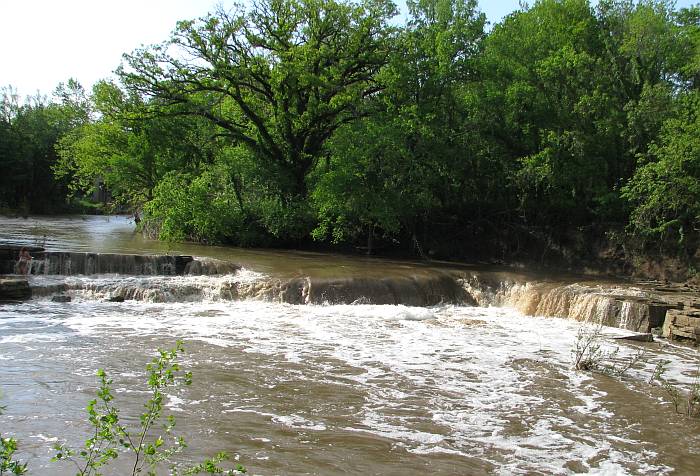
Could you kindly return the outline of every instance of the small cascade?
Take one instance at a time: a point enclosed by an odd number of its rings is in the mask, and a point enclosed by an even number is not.
[[[527,315],[550,317],[562,317],[584,322],[591,322],[638,332],[647,333],[663,324],[666,311],[670,306],[666,303],[656,301],[651,294],[634,288],[591,286],[577,283],[571,284],[540,282],[528,282],[522,283],[511,281],[490,282],[477,275],[462,280],[462,284],[467,293],[471,294],[480,306],[501,306],[512,307]]]
[[[134,276],[112,275],[90,276],[68,276],[58,281],[53,277],[34,277],[32,288],[34,297],[49,299],[57,294],[69,296],[73,299],[88,301],[136,301],[157,303],[231,300],[233,297],[229,289],[235,288],[242,283],[259,279],[262,275],[241,269],[240,273],[217,276],[192,275],[170,276]]]
[[[374,278],[320,279],[307,280],[306,290],[301,286],[304,300],[309,303],[351,304],[357,302],[361,302],[369,304],[400,304],[412,306],[430,306],[443,303],[464,304],[474,304],[453,276],[437,273],[431,276],[408,276],[392,278]]]
[[[400,304],[412,306],[429,306],[442,303],[461,304],[475,304],[452,276],[439,274],[432,276],[389,278],[364,278],[324,279],[304,277],[286,279],[269,276],[238,268],[236,272],[217,276],[186,274],[175,276],[136,275],[132,276],[68,276],[58,284],[54,278],[35,279],[33,285],[37,297],[48,297],[56,293],[66,293],[74,297],[87,300],[131,300],[153,302],[171,302],[205,300],[209,301],[228,300],[261,300],[293,304]],[[223,271],[222,264],[211,264],[209,269]]]
[[[27,275],[61,275],[65,276],[115,274],[135,276],[170,276],[187,274],[198,275],[213,275],[234,273],[239,267],[235,264],[215,259],[176,255],[144,255],[100,253],[50,252],[43,252],[28,263]]]
[[[294,304],[400,304],[412,306],[429,306],[442,303],[465,304],[475,304],[455,279],[447,274],[424,277],[375,278],[347,278],[327,279],[303,277],[288,279],[273,278],[238,280],[228,282],[222,295],[229,299],[251,299],[264,300]]]

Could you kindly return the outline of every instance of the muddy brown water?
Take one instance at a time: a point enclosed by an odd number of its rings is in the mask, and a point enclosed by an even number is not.
[[[448,267],[320,254],[257,251],[164,244],[143,240],[125,218],[0,219],[0,241],[27,244],[45,240],[46,249],[120,253],[182,253],[235,261],[245,268],[235,276],[208,277],[42,276],[30,278],[35,286],[69,282],[71,303],[51,302],[50,293],[20,304],[0,305],[0,403],[7,409],[0,419],[0,433],[19,439],[19,457],[29,463],[30,474],[74,474],[74,466],[51,462],[51,445],[60,440],[78,447],[88,434],[84,407],[96,391],[95,370],[103,367],[113,379],[122,421],[135,425],[145,399],[144,368],[156,348],[170,348],[178,338],[186,342],[181,365],[195,374],[193,386],[167,390],[166,411],[177,418],[177,432],[186,438],[189,448],[175,459],[184,465],[225,450],[253,474],[364,474],[399,475],[417,473],[453,475],[510,474],[696,474],[700,465],[700,422],[677,415],[663,389],[648,383],[658,360],[671,360],[667,379],[685,390],[696,380],[699,360],[696,350],[661,341],[649,344],[604,340],[605,349],[617,348],[620,357],[630,356],[643,346],[647,351],[646,360],[620,379],[571,369],[572,350],[580,323],[566,319],[526,316],[511,307],[480,307],[453,303],[422,307],[370,304],[292,304],[269,298],[223,299],[221,292],[191,292],[191,288],[217,290],[234,282],[256,283],[271,277],[381,277],[387,279],[445,271]],[[119,304],[105,300],[120,282],[133,288],[156,286],[162,294],[144,293]],[[131,462],[122,454],[106,474],[124,474]],[[488,276],[493,279],[508,274],[498,269]],[[619,331],[605,328],[606,336]]]

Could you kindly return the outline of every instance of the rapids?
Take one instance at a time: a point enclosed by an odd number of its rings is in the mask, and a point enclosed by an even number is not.
[[[697,381],[698,351],[661,340],[647,344],[612,340],[626,331],[604,326],[605,348],[617,348],[622,358],[645,347],[648,359],[620,379],[572,370],[572,352],[581,320],[595,320],[627,329],[651,316],[644,289],[632,284],[535,276],[524,272],[322,255],[162,244],[142,240],[125,218],[0,219],[0,243],[43,244],[49,252],[188,255],[203,263],[197,270],[179,275],[129,274],[62,275],[41,273],[29,277],[35,297],[23,303],[0,304],[0,403],[8,409],[0,418],[0,433],[19,439],[19,457],[29,463],[31,474],[73,474],[74,467],[50,462],[52,443],[59,440],[80,446],[87,432],[84,407],[96,390],[95,370],[103,367],[114,380],[122,418],[133,425],[142,409],[144,367],[157,348],[171,347],[178,338],[185,341],[184,367],[194,372],[194,385],[168,393],[167,409],[178,419],[177,430],[190,444],[181,460],[194,462],[224,449],[255,474],[575,474],[695,474],[700,464],[700,422],[676,415],[663,389],[648,383],[659,360],[672,360],[666,378],[685,389]],[[236,264],[221,275],[204,272],[212,258]],[[117,458],[113,475],[122,472],[128,463]],[[56,294],[69,295],[72,302],[52,302]]]

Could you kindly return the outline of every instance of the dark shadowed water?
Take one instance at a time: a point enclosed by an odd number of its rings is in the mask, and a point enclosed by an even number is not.
[[[77,446],[88,436],[84,407],[96,390],[95,369],[104,368],[113,378],[123,421],[134,424],[145,400],[144,367],[156,348],[171,347],[178,338],[185,341],[184,367],[194,372],[194,385],[169,391],[166,406],[189,445],[180,461],[196,461],[222,450],[231,453],[254,474],[445,474],[696,474],[700,465],[700,423],[677,415],[663,390],[647,383],[658,360],[672,359],[667,378],[686,389],[697,379],[698,352],[661,341],[650,344],[605,340],[606,348],[617,347],[622,358],[645,346],[648,360],[621,379],[571,370],[572,350],[580,323],[565,319],[526,316],[513,308],[439,304],[427,307],[367,304],[286,304],[266,293],[224,298],[223,288],[255,284],[274,277],[403,277],[435,272],[435,266],[303,253],[252,251],[155,243],[141,239],[126,219],[97,217],[84,219],[0,219],[0,242],[32,243],[45,237],[48,250],[119,252],[176,252],[235,261],[245,268],[229,276],[128,277],[124,276],[32,276],[34,286],[67,282],[72,303],[52,303],[50,292],[25,303],[0,305],[0,387],[6,412],[0,419],[0,431],[20,440],[20,457],[29,463],[32,474],[74,474],[73,467],[50,462],[52,442],[67,441]],[[149,290],[121,303],[107,302],[118,284]],[[120,456],[112,474],[122,474],[130,463]],[[620,332],[606,327],[607,336]]]

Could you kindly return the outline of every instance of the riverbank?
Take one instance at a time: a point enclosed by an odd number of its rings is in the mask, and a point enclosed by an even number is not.
[[[528,270],[542,274],[571,274],[623,280],[656,281],[661,285],[668,283],[685,284],[700,289],[700,248],[693,256],[681,258],[656,251],[643,253],[639,244],[623,245],[620,241],[620,232],[611,234],[614,239],[603,233],[569,235],[561,244],[538,236],[530,236],[525,242],[520,236],[515,247],[501,236],[477,237],[448,244],[433,240],[429,235],[416,247],[406,247],[391,243],[381,246],[381,240],[375,239],[374,257],[413,262],[460,264],[465,263],[506,267],[519,270]],[[118,220],[121,224],[115,242],[132,245],[127,249],[131,252],[170,252],[175,250],[209,248],[215,252],[231,247],[192,242],[168,243],[147,238],[138,233],[132,215],[65,215],[61,216],[0,217],[7,224],[6,231],[16,230],[20,243],[64,251],[94,251],[71,240],[64,241],[60,230],[60,222],[87,223],[98,229],[92,230],[75,225],[81,234],[96,234],[96,240],[103,240],[105,225]],[[354,259],[367,258],[367,248],[347,245],[334,245],[308,240],[295,243],[293,248],[246,248],[254,252],[303,252],[336,255],[340,253]],[[0,230],[0,242],[11,242],[14,238]],[[128,251],[123,247],[114,251]]]

